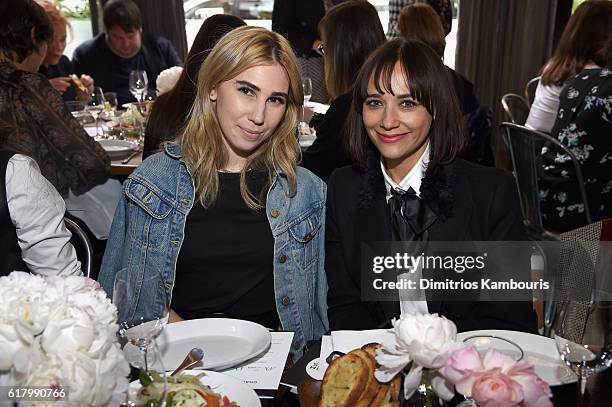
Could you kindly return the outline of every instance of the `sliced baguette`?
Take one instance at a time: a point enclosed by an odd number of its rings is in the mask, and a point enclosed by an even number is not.
[[[369,370],[365,361],[359,356],[355,354],[347,354],[332,361],[325,373],[321,389],[321,396],[317,407],[353,407],[362,394],[369,380]]]
[[[368,372],[368,381],[360,397],[354,407],[366,407],[370,406],[373,399],[374,399],[378,392],[380,384],[375,378],[374,374],[376,367],[376,362],[373,356],[367,352],[361,349],[357,349],[350,352],[350,354],[354,354],[360,357],[366,364]]]

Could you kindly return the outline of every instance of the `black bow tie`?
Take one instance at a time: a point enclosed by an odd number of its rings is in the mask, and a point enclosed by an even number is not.
[[[426,240],[425,233],[430,226],[435,222],[437,216],[416,194],[412,187],[407,191],[398,190],[391,188],[391,196],[388,202],[391,216],[394,241],[419,241]]]

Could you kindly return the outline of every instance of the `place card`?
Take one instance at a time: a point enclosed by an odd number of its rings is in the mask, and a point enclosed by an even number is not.
[[[284,370],[294,334],[293,332],[271,332],[271,343],[270,347],[266,353],[239,366],[222,372],[223,373],[241,380],[255,390],[277,390]]]

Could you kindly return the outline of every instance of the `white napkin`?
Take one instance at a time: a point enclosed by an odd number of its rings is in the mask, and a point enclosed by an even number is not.
[[[373,343],[391,344],[395,343],[395,337],[393,331],[386,329],[374,329],[376,330],[353,331],[348,330],[340,331],[333,331],[331,335],[332,338],[333,350],[346,353],[350,351],[361,347],[366,344]]]

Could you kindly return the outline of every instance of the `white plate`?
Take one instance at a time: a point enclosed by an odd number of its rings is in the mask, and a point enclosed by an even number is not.
[[[111,158],[120,157],[127,154],[133,150],[137,146],[135,143],[123,140],[109,140],[103,139],[98,141],[103,148]]]
[[[195,347],[201,348],[204,352],[203,363],[195,368],[221,370],[230,368],[261,354],[267,350],[271,341],[271,336],[268,330],[262,326],[252,322],[233,319],[210,318],[183,321],[167,325],[157,341],[161,352],[165,370],[173,370],[178,367],[190,350]]]
[[[552,386],[566,384],[575,382],[577,379],[575,375],[562,361],[558,352],[554,339],[541,336],[516,331],[500,330],[481,330],[460,333],[456,336],[458,341],[462,341],[469,337],[478,336],[488,336],[505,339],[519,346],[522,350],[524,354],[523,360],[533,364],[536,372],[540,378]]]
[[[232,401],[236,402],[240,407],[260,407],[261,403],[255,391],[243,382],[233,377],[212,371],[192,370],[186,370],[183,374],[196,375],[206,372],[206,376],[204,376],[200,379],[201,383],[210,386],[214,392],[227,397]],[[135,390],[141,386],[138,381],[135,381],[130,384],[130,389]]]

